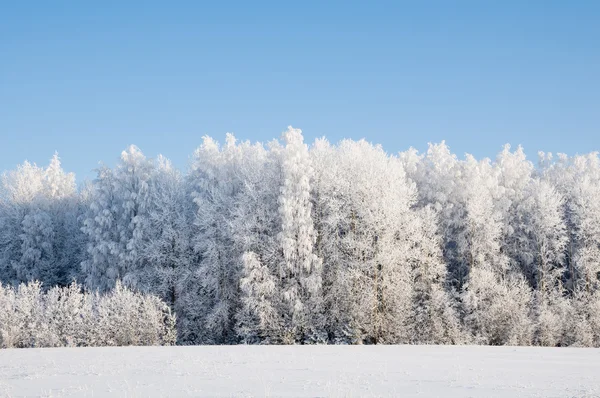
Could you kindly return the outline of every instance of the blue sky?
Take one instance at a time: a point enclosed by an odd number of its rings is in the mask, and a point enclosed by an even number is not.
[[[412,146],[424,151],[427,143],[446,140],[454,152],[494,157],[504,143],[522,144],[534,160],[538,150],[574,154],[600,149],[600,2],[594,1],[454,1],[336,2],[164,2],[4,1],[0,8],[0,171],[12,168],[26,159],[44,165],[57,149],[65,167],[82,178],[91,178],[99,160],[112,165],[127,144],[136,143],[150,158],[162,153],[183,169],[205,133],[223,142],[226,131],[242,139],[265,142],[278,136],[289,125],[303,129],[307,141],[325,135],[333,142],[345,137],[381,143],[388,152],[398,152]]]

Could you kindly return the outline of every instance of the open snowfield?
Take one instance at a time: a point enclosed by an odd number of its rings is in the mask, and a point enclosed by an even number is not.
[[[600,397],[600,349],[512,347],[400,346],[205,346],[201,347],[148,347],[25,349],[0,351],[0,395],[9,397],[26,396],[75,396],[88,397],[111,396],[131,397],[142,396],[360,396],[434,397]]]

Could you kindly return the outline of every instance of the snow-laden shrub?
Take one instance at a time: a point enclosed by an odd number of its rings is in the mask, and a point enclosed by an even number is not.
[[[572,299],[572,307],[569,320],[571,326],[568,330],[565,336],[565,345],[580,347],[600,347],[600,294],[596,293],[578,292]]]
[[[565,297],[558,291],[551,291],[546,296],[536,295],[534,299],[534,314],[535,320],[534,345],[554,347],[555,346],[563,346],[573,344],[568,342],[566,336],[568,336],[573,325],[571,323],[573,316],[573,308],[570,300]]]
[[[532,328],[531,320],[528,315],[528,307],[531,301],[531,294],[524,282],[521,278],[508,278],[500,281],[490,270],[472,270],[469,283],[463,297],[463,304],[465,313],[464,323],[473,334],[475,342],[486,345],[530,345],[532,338]]]
[[[138,345],[173,345],[176,339],[175,329],[175,318],[171,313],[169,307],[156,297],[151,295],[144,295],[130,290],[117,283],[116,287],[106,295],[96,295],[99,299],[94,309],[96,314],[97,325],[95,338],[98,345],[107,346]]]
[[[84,346],[162,345],[173,345],[176,339],[175,318],[168,306],[155,296],[134,292],[117,283],[115,289],[105,294],[86,293],[75,283],[64,288],[56,287],[44,292],[39,282],[32,282],[13,288],[0,285],[0,348],[9,348]]]

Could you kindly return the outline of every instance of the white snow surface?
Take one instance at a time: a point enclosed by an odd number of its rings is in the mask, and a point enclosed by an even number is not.
[[[488,347],[481,346],[195,346],[191,347],[115,347],[93,348],[12,349],[0,350],[0,396],[14,397],[27,396],[135,397],[140,396],[181,397],[192,396],[229,397],[274,396],[295,397],[348,396],[441,397],[600,397],[600,350],[585,348]]]

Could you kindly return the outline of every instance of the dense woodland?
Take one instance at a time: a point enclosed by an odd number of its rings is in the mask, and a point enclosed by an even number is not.
[[[3,175],[0,186],[0,277],[5,295],[23,282],[40,281],[44,290],[80,283],[90,297],[119,289],[121,283],[134,291],[157,296],[176,313],[179,344],[312,344],[465,344],[571,346],[600,346],[600,159],[596,153],[571,157],[541,153],[536,164],[526,159],[523,149],[506,146],[494,161],[467,156],[461,160],[443,143],[430,145],[425,155],[412,150],[392,155],[365,141],[344,140],[335,145],[322,138],[306,146],[300,130],[290,128],[268,145],[239,142],[230,134],[222,145],[205,136],[185,175],[178,171],[164,158],[148,159],[133,145],[123,152],[116,168],[101,167],[94,182],[77,187],[74,175],[64,172],[56,154],[45,168],[27,162]]]

